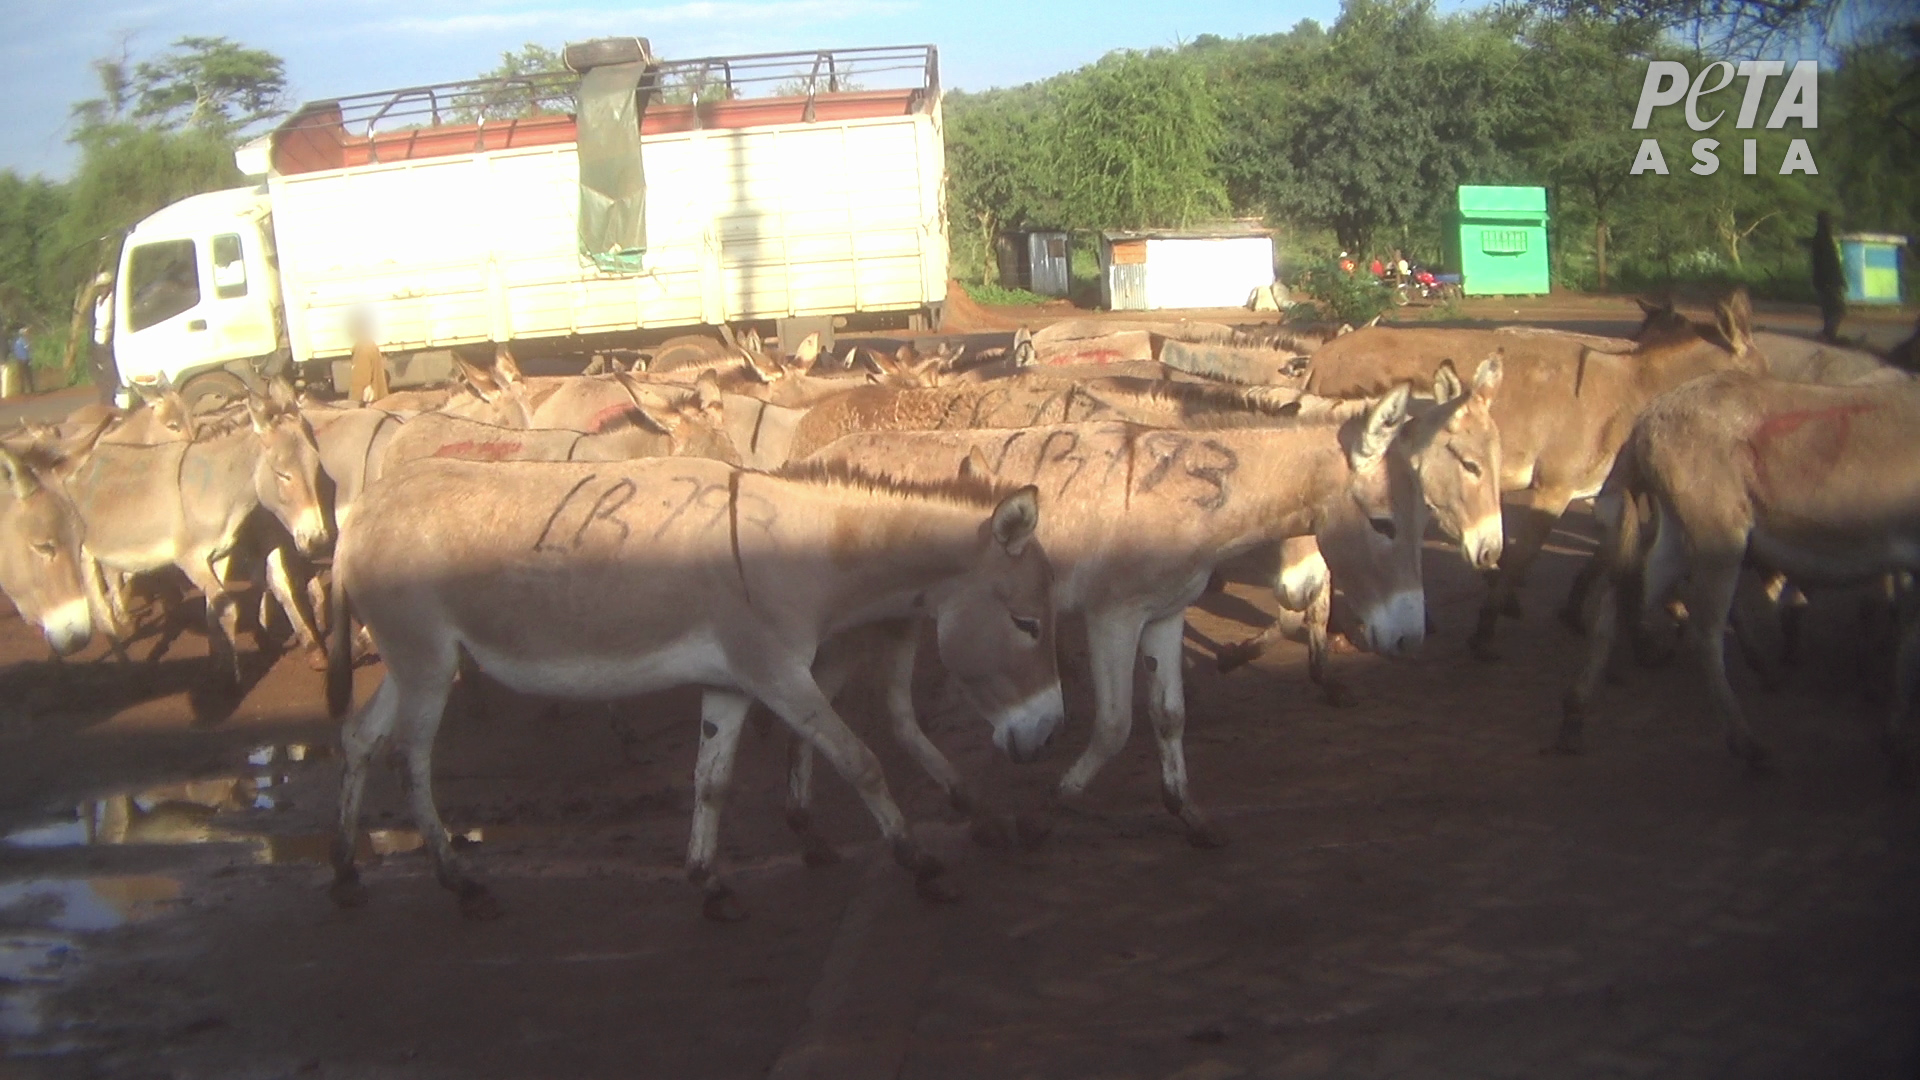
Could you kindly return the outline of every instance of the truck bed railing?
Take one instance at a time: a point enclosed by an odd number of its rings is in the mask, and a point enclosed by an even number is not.
[[[811,50],[657,61],[650,75],[658,105],[696,104],[760,97],[805,97],[810,120],[813,102],[822,95],[879,90],[914,90],[925,100],[937,96],[939,88],[937,49],[932,44]],[[451,125],[486,125],[519,119],[571,113],[579,76],[571,70],[423,85],[336,98],[305,104],[276,131],[276,137],[304,130],[331,129],[337,136],[370,140],[382,132]]]

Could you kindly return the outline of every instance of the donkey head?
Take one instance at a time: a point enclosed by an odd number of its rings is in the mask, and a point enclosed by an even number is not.
[[[930,591],[926,599],[934,615],[941,658],[968,701],[993,723],[993,743],[1018,763],[1033,760],[1050,742],[1066,715],[1055,654],[1051,567],[1035,535],[1039,519],[1036,487],[1028,486],[1003,497],[981,527],[977,561],[969,572]]]
[[[1384,656],[1415,652],[1424,640],[1425,614],[1421,566],[1421,540],[1428,514],[1418,469],[1413,465],[1410,442],[1402,437],[1411,427],[1409,412],[1410,387],[1403,383],[1342,427],[1341,438],[1348,466],[1345,488],[1330,499],[1314,534],[1331,573],[1362,618],[1366,646]]]
[[[43,484],[19,457],[0,449],[0,584],[24,620],[38,625],[55,653],[67,656],[88,644],[94,627],[86,586],[86,571],[80,552],[82,533],[81,521],[65,498]]]
[[[285,525],[302,554],[312,555],[331,542],[332,535],[320,489],[320,458],[312,429],[298,410],[291,388],[282,380],[273,380],[265,398],[249,393],[247,408],[260,448],[252,480],[261,503]]]
[[[1460,543],[1462,555],[1476,570],[1495,570],[1504,546],[1500,497],[1500,438],[1490,410],[1502,376],[1502,357],[1498,351],[1479,364],[1471,386],[1463,385],[1450,360],[1444,362],[1434,378],[1434,405],[1416,420],[1408,435],[1413,465],[1418,472],[1428,505],[1442,531]]]

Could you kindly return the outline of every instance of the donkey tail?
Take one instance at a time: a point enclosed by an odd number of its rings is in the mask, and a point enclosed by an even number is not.
[[[353,618],[345,581],[342,547],[337,544],[330,584],[330,615],[327,666],[326,698],[329,715],[335,719],[343,718],[352,704],[353,688],[352,628]]]

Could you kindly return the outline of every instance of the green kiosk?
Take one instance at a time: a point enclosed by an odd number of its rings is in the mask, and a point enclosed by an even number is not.
[[[1458,212],[1454,229],[1449,231],[1448,260],[1462,276],[1462,290],[1469,295],[1507,295],[1544,294],[1551,291],[1546,229],[1548,218],[1545,187],[1461,185],[1457,190]]]

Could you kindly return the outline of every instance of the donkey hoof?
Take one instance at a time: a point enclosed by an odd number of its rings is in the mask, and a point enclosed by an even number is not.
[[[972,818],[969,825],[969,836],[973,843],[983,848],[994,850],[1005,849],[1013,844],[1012,828],[1007,820],[999,815],[989,814],[979,814]]]
[[[356,878],[336,879],[330,886],[328,892],[330,898],[337,907],[348,909],[362,907],[368,903],[369,893],[365,886]]]
[[[328,656],[324,650],[316,648],[307,651],[307,663],[310,670],[317,672],[324,672],[328,670]]]
[[[943,875],[935,874],[927,876],[917,876],[915,882],[916,893],[924,900],[935,903],[953,903],[961,900],[961,894],[958,888]]]
[[[1229,673],[1247,664],[1257,657],[1258,649],[1245,642],[1222,646],[1216,655],[1216,668],[1219,673]]]
[[[802,860],[805,865],[811,868],[820,868],[838,864],[841,860],[841,855],[832,844],[815,834],[806,834],[803,838]]]
[[[1203,820],[1195,822],[1188,822],[1186,837],[1189,844],[1197,849],[1212,850],[1226,846],[1228,839],[1222,830],[1210,821]]]
[[[1331,681],[1326,681],[1322,688],[1328,704],[1336,708],[1350,708],[1359,704],[1359,699],[1357,695],[1342,683]]]
[[[500,918],[504,913],[498,902],[486,887],[475,882],[465,882],[458,888],[458,898],[461,915],[468,920],[477,921],[492,921]]]
[[[1043,815],[1023,814],[1015,815],[1014,822],[1015,830],[1020,847],[1027,851],[1034,851],[1043,846],[1052,833],[1052,822]]]
[[[711,921],[723,923],[733,923],[742,921],[748,917],[748,910],[731,888],[722,888],[707,895],[703,900],[702,911],[705,918]]]

